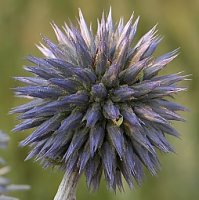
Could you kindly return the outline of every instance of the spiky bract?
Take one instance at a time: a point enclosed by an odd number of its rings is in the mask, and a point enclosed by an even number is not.
[[[157,155],[157,149],[163,152],[172,152],[173,149],[166,139],[164,133],[177,136],[177,132],[170,124],[171,120],[183,121],[176,111],[186,110],[185,108],[171,101],[167,98],[186,89],[175,85],[186,78],[180,73],[163,76],[157,76],[162,69],[177,56],[177,49],[155,59],[152,55],[161,39],[156,33],[156,26],[148,32],[134,45],[133,44],[139,18],[133,23],[133,15],[125,26],[122,18],[116,26],[112,20],[111,11],[106,19],[103,15],[101,20],[98,24],[96,36],[93,34],[92,27],[88,28],[80,10],[79,29],[72,24],[64,26],[62,31],[53,22],[52,26],[58,39],[58,44],[54,44],[47,37],[42,37],[44,44],[37,46],[46,58],[40,58],[29,56],[28,60],[35,65],[24,68],[35,75],[34,77],[17,77],[18,80],[28,84],[28,86],[16,88],[16,95],[33,99],[32,101],[13,109],[13,113],[20,113],[19,119],[24,120],[13,131],[20,131],[36,127],[32,134],[21,142],[22,146],[30,145],[32,149],[27,159],[34,157],[42,162],[45,167],[58,165],[70,174],[75,171],[85,172],[88,186],[97,189],[103,172],[109,187],[115,190],[117,187],[122,190],[122,175],[130,186],[133,186],[133,178],[140,184],[143,176],[143,165],[154,175],[160,166]]]

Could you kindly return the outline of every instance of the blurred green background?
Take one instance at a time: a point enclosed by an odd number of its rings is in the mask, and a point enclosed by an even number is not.
[[[23,184],[24,183],[29,184],[33,187],[30,191],[13,194],[23,200],[51,200],[56,192],[63,173],[51,169],[46,170],[32,161],[23,162],[28,152],[27,148],[18,148],[19,141],[26,136],[29,132],[24,133],[14,134],[10,131],[16,123],[15,116],[9,116],[8,113],[11,108],[22,103],[22,100],[14,97],[11,88],[16,87],[18,83],[11,78],[14,76],[21,76],[25,74],[21,66],[27,62],[23,60],[27,54],[41,55],[34,45],[40,42],[40,32],[52,39],[56,40],[50,24],[54,20],[59,26],[63,25],[64,21],[68,22],[68,18],[75,22],[78,15],[78,8],[81,8],[87,21],[92,23],[95,28],[96,22],[96,18],[100,18],[103,10],[107,13],[111,5],[115,22],[122,16],[127,20],[134,10],[136,16],[141,15],[138,31],[137,38],[146,32],[154,25],[158,23],[159,34],[163,35],[164,39],[158,49],[158,55],[181,46],[181,52],[179,56],[165,71],[165,73],[172,72],[184,71],[188,74],[192,74],[192,80],[183,84],[189,86],[189,91],[181,94],[177,97],[177,101],[189,108],[191,111],[182,115],[187,119],[187,123],[175,123],[175,127],[182,133],[181,140],[173,138],[168,138],[175,147],[177,153],[172,155],[161,155],[160,160],[162,164],[162,169],[157,177],[153,177],[147,173],[142,188],[136,186],[132,191],[125,186],[125,193],[115,193],[107,191],[103,180],[99,191],[93,194],[88,191],[83,178],[79,184],[78,189],[78,200],[90,199],[125,200],[131,199],[142,200],[176,200],[199,199],[199,136],[198,132],[199,128],[199,86],[199,0],[101,0],[99,1],[91,0],[0,0],[0,129],[10,134],[11,139],[8,152],[1,152],[12,167],[12,171],[9,175],[13,183]]]

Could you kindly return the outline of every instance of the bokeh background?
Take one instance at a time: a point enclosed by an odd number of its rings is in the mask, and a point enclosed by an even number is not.
[[[11,140],[7,152],[0,152],[11,165],[12,170],[9,176],[13,183],[23,184],[24,183],[31,185],[32,189],[30,191],[13,194],[23,200],[48,200],[53,199],[60,181],[63,174],[51,169],[45,170],[40,166],[32,161],[23,162],[28,152],[28,148],[18,148],[19,141],[26,136],[29,132],[16,134],[11,133],[11,130],[17,122],[14,116],[8,115],[9,110],[13,107],[20,104],[24,100],[15,98],[11,88],[15,87],[19,84],[11,78],[14,76],[21,76],[26,74],[21,67],[26,63],[24,56],[31,54],[39,56],[41,55],[34,45],[41,42],[40,33],[46,35],[53,40],[56,40],[49,22],[55,21],[59,26],[63,25],[64,21],[68,22],[68,18],[75,22],[78,15],[78,8],[81,8],[88,22],[92,22],[93,26],[96,27],[96,18],[100,18],[103,10],[108,13],[109,7],[112,6],[113,16],[116,22],[121,15],[127,20],[134,10],[136,16],[141,16],[138,31],[137,38],[146,32],[154,25],[158,23],[159,34],[165,37],[157,51],[157,56],[163,53],[179,47],[181,48],[179,57],[164,71],[165,73],[183,71],[187,74],[192,74],[192,81],[183,83],[189,87],[188,92],[182,93],[177,97],[177,101],[189,108],[190,112],[182,114],[187,119],[187,123],[175,123],[175,126],[181,134],[181,139],[168,138],[175,147],[177,153],[170,155],[161,155],[162,169],[157,177],[153,177],[147,173],[145,179],[141,188],[135,185],[135,189],[131,190],[125,186],[125,192],[115,194],[107,190],[103,180],[99,191],[94,194],[88,191],[83,178],[80,182],[78,188],[78,200],[103,199],[126,200],[130,199],[143,200],[176,200],[199,199],[199,121],[199,44],[199,0],[99,0],[101,1],[89,0],[0,0],[0,129],[10,134]]]

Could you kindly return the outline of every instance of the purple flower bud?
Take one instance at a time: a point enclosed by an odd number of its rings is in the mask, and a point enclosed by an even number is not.
[[[89,188],[98,189],[102,174],[104,174],[108,186],[114,190],[123,189],[122,176],[131,188],[136,180],[140,185],[143,178],[144,165],[153,175],[157,174],[160,165],[158,160],[157,151],[167,152],[174,152],[173,148],[166,139],[167,134],[179,137],[178,133],[172,126],[172,121],[185,121],[177,112],[186,110],[186,108],[169,100],[177,93],[187,89],[177,85],[180,81],[186,80],[186,76],[181,73],[159,76],[158,73],[163,69],[177,56],[178,50],[174,50],[159,57],[152,56],[161,40],[156,34],[156,25],[150,30],[133,45],[139,19],[133,19],[133,14],[125,26],[122,18],[117,25],[113,22],[110,9],[107,19],[103,14],[101,21],[98,21],[96,34],[94,34],[92,28],[87,25],[80,10],[79,27],[64,25],[63,30],[52,24],[59,44],[52,43],[47,37],[42,37],[44,45],[37,46],[45,57],[41,58],[29,56],[28,60],[35,66],[28,66],[24,68],[33,74],[33,77],[17,77],[16,79],[23,82],[25,86],[15,88],[16,95],[33,99],[30,102],[13,109],[10,113],[18,113],[22,122],[12,130],[21,131],[32,128],[36,129],[20,144],[24,146],[28,145],[32,148],[27,160],[33,157],[41,162],[45,167],[58,165],[60,169],[64,169],[70,176],[74,172],[78,172],[79,177],[84,171]]]

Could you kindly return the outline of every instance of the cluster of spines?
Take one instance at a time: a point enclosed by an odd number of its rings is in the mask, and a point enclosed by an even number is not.
[[[122,20],[114,26],[110,11],[106,20],[103,14],[101,22],[99,20],[96,36],[93,35],[92,27],[88,28],[80,10],[79,30],[72,25],[65,25],[62,32],[54,23],[52,25],[57,37],[59,44],[54,44],[47,38],[43,36],[44,45],[37,46],[46,58],[27,57],[35,66],[28,66],[24,69],[36,75],[33,77],[18,77],[16,79],[30,85],[16,88],[16,95],[34,98],[31,102],[15,108],[12,112],[21,114],[19,118],[24,121],[15,127],[14,131],[20,131],[36,127],[32,134],[21,142],[22,147],[28,145],[34,146],[27,159],[36,157],[36,160],[41,160],[45,167],[58,165],[69,173],[76,171],[85,172],[88,186],[97,190],[103,170],[108,185],[115,190],[117,186],[122,189],[122,174],[129,185],[133,186],[133,177],[141,184],[143,173],[142,165],[146,166],[154,176],[159,168],[159,163],[156,148],[163,152],[173,152],[174,150],[165,138],[165,133],[178,136],[177,132],[171,125],[171,120],[184,121],[175,111],[185,111],[184,107],[172,102],[168,98],[179,92],[187,89],[176,85],[187,78],[181,73],[162,76],[158,76],[159,72],[177,56],[178,49],[157,58],[152,56],[161,39],[156,33],[156,25],[138,41],[136,45],[132,46],[137,28],[139,17],[133,22],[133,15],[125,26]]]

